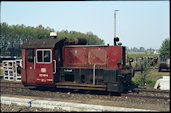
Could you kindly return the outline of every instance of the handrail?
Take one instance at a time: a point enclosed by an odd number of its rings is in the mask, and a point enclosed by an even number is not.
[[[94,64],[93,69],[93,85],[95,85],[95,68],[96,64]]]
[[[25,56],[23,56],[23,69],[25,69]]]
[[[35,64],[36,60],[35,62],[36,58],[34,55],[34,71],[36,68],[36,62]]]
[[[53,72],[55,75],[56,71],[56,60],[52,60],[54,61],[54,72]]]

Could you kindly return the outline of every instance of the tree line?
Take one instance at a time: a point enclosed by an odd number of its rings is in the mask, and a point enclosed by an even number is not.
[[[50,32],[55,32],[55,30],[53,28],[47,27],[46,28],[41,25],[35,27],[31,26],[25,26],[24,24],[20,25],[8,25],[7,23],[3,22],[2,24],[1,22],[1,26],[0,30],[1,34],[0,39],[0,55],[3,56],[15,56],[20,57],[21,55],[21,45],[29,40],[38,39],[48,39],[50,36]],[[83,33],[75,31],[71,31],[63,30],[61,31],[57,31],[57,34],[59,39],[67,37],[68,38],[86,38],[89,45],[104,45],[104,40],[100,39],[99,37],[95,35],[91,32]]]
[[[149,48],[151,49],[145,49],[144,47],[136,48],[138,47],[128,48],[127,46],[127,52],[147,52],[154,53],[154,51],[158,50],[158,52],[161,56],[170,57],[170,40],[171,39],[167,38],[165,39],[164,39],[160,48],[159,49],[155,49]]]

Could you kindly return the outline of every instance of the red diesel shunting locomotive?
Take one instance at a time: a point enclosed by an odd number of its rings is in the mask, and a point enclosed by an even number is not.
[[[22,60],[23,66],[21,71],[22,77],[22,83],[26,86],[32,85],[33,86],[45,86],[61,88],[83,89],[94,90],[100,90],[112,92],[122,92],[127,89],[131,81],[132,73],[132,68],[127,66],[126,65],[126,47],[120,45],[115,43],[120,40],[115,37],[114,46],[104,45],[86,45],[87,43],[86,39],[80,38],[68,38],[60,39],[52,38],[50,39],[43,39],[31,40],[26,43],[22,44]]]

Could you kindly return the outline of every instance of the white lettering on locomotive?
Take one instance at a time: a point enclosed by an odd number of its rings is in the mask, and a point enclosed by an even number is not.
[[[65,72],[72,72],[72,69],[68,70],[70,69],[64,69]]]
[[[48,77],[48,74],[39,74],[40,77]]]

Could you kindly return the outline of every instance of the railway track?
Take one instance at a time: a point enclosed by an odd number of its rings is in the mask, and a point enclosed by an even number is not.
[[[159,100],[163,99],[164,100],[170,101],[170,90],[165,90],[153,89],[139,88],[134,88],[132,91],[132,93],[124,94],[121,95],[125,97],[141,98],[158,99]]]
[[[155,89],[151,90],[143,88],[134,88],[133,91],[137,93],[141,92],[145,92],[158,93],[170,93],[170,90],[161,90]]]
[[[170,101],[170,97],[166,97],[156,96],[150,96],[142,95],[138,95],[126,94],[122,94],[123,97],[130,97],[137,98],[141,98],[154,99],[163,100]]]
[[[168,90],[149,90],[140,88],[136,88],[130,93],[125,93],[127,94],[123,93],[119,96],[125,98],[139,98],[146,99],[144,98],[149,99],[156,99],[161,100],[170,101],[170,95],[169,97],[170,93],[169,95],[170,91]],[[5,81],[1,81],[0,86],[1,88],[1,92],[3,92],[2,88],[3,90],[3,88],[8,89],[17,89],[15,90],[19,89],[28,90],[30,88],[31,90],[31,88],[35,90],[38,89],[39,91],[43,90],[44,91],[50,91],[48,90],[35,88],[33,87],[24,87],[21,83],[21,82]],[[84,90],[73,90],[72,93],[83,93],[82,91]],[[97,94],[98,96],[98,92],[96,93],[95,93],[92,91],[88,92],[91,94]],[[156,96],[156,95],[157,92],[159,95],[163,95],[161,96]],[[56,92],[60,91],[58,90],[54,91]],[[84,91],[84,94],[86,94],[86,91]],[[142,92],[146,94],[141,94]],[[153,95],[150,95],[148,94],[152,94]],[[101,92],[102,94],[104,93],[102,92]],[[103,94],[106,95],[106,93]],[[114,95],[116,96],[115,93]],[[68,92],[67,90],[66,92]],[[153,93],[154,94],[155,94],[154,96]]]

